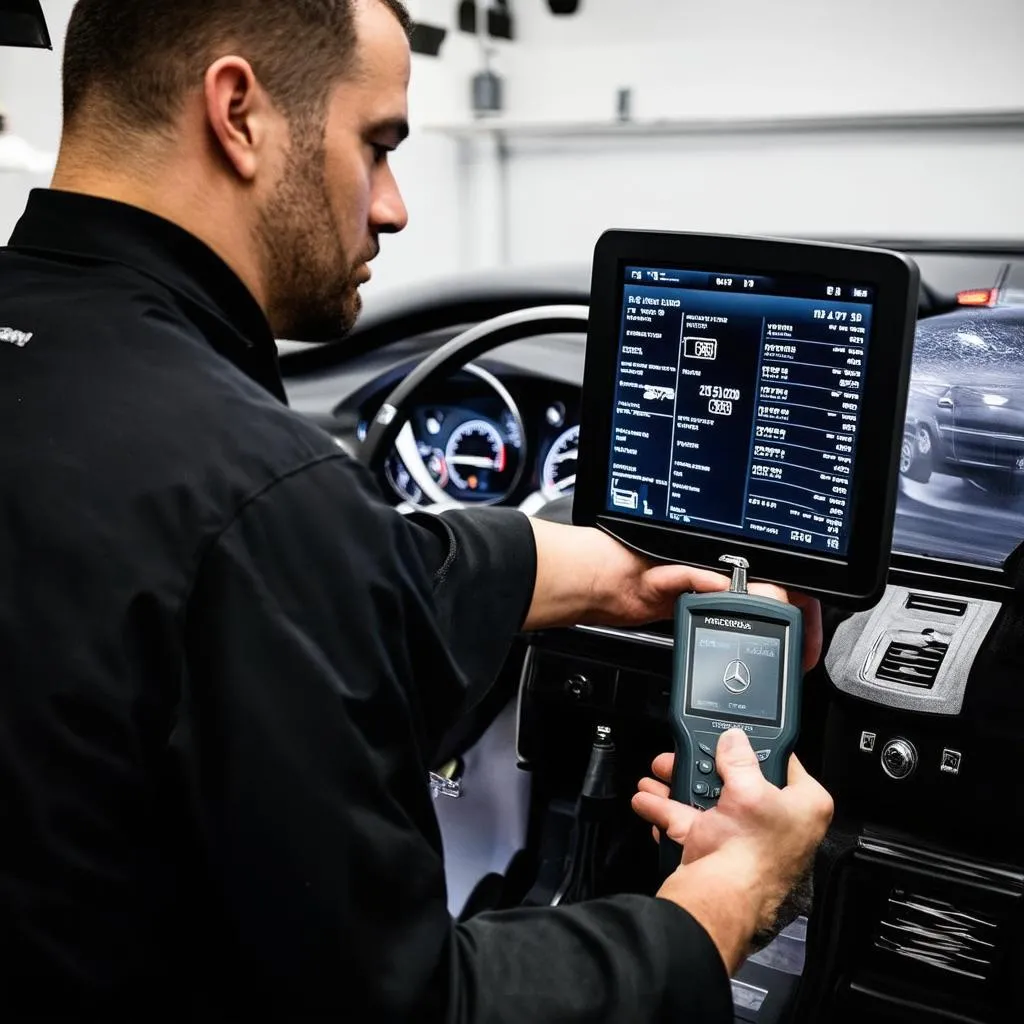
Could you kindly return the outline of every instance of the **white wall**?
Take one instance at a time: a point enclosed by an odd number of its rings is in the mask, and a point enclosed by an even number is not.
[[[782,117],[799,115],[1024,107],[1024,4],[1019,0],[690,0],[581,0],[580,13],[566,18],[551,15],[545,0],[520,0],[514,5],[529,66],[516,75],[509,110],[512,119],[610,119],[614,116],[616,88],[634,87],[637,117],[714,118]]]
[[[8,128],[36,148],[55,157],[60,136],[61,101],[60,94],[60,66],[64,35],[74,0],[43,0],[43,6],[54,47],[53,51],[11,48],[0,48],[0,109],[6,114]],[[23,208],[29,189],[49,184],[49,174],[16,174],[0,171],[0,244],[4,244]]]
[[[1024,132],[953,131],[935,131],[846,133],[689,136],[679,140],[637,139],[611,147],[596,140],[564,147],[524,144],[512,150],[508,204],[514,210],[508,246],[512,263],[551,261],[587,260],[594,241],[608,227],[643,228],[816,237],[933,238],[1024,238]]]
[[[488,187],[489,162],[479,174],[472,171],[472,154],[454,137],[424,130],[426,126],[440,120],[465,121],[470,114],[471,78],[482,64],[477,38],[450,31],[439,58],[414,55],[409,99],[411,136],[390,159],[411,216],[407,230],[399,236],[382,238],[382,253],[374,265],[374,279],[364,292],[399,290],[409,283],[448,275],[468,266],[482,266],[492,262],[481,248],[480,236],[463,215],[464,204],[476,209],[494,205]],[[414,15],[421,15],[425,21],[451,28],[454,23],[454,3],[427,0],[411,6]]]
[[[543,0],[512,0],[518,41],[501,49],[497,66],[506,82],[507,110],[501,123],[553,126],[534,138],[509,131],[507,165],[497,159],[497,138],[430,128],[470,125],[469,80],[481,64],[477,42],[452,30],[438,59],[415,57],[410,100],[414,134],[393,160],[411,212],[405,235],[386,239],[369,291],[390,290],[460,269],[539,262],[588,261],[595,237],[608,225],[813,235],[954,236],[1020,237],[1024,230],[1024,129],[949,126],[856,130],[840,123],[847,116],[1024,111],[1024,0],[597,0],[582,0],[580,15],[554,18]],[[44,0],[56,52],[0,49],[0,100],[16,131],[41,149],[55,150],[60,128],[59,56],[72,0]],[[572,136],[571,125],[611,125],[619,87],[632,87],[637,120],[715,121],[713,132]],[[0,174],[0,241],[5,239],[31,184],[45,181]],[[735,122],[823,116],[835,122],[829,132],[794,131],[784,126],[753,132]],[[454,29],[455,0],[412,0],[415,16]]]
[[[384,239],[382,254],[375,265],[375,278],[365,291],[399,288],[407,282],[450,273],[473,260],[474,237],[463,233],[458,198],[460,187],[473,187],[460,178],[459,144],[452,139],[419,130],[426,120],[466,118],[469,108],[469,79],[480,63],[478,43],[473,38],[451,32],[439,59],[415,55],[410,103],[413,135],[392,159],[410,211],[410,224],[405,235]],[[74,0],[42,0],[54,46],[54,51],[0,48],[0,107],[8,116],[9,127],[35,147],[55,154],[60,139],[61,115],[60,68],[65,33]],[[48,185],[50,176],[0,173],[0,244],[5,243],[25,203],[29,188]],[[438,0],[416,0],[410,5],[415,16],[448,27],[454,20],[454,3]]]
[[[582,0],[579,15],[553,17],[542,0],[522,0],[515,6],[521,42],[509,63],[507,212],[478,207],[467,212],[481,236],[492,238],[509,224],[502,248],[512,263],[588,260],[595,238],[608,226],[827,236],[948,237],[1024,237],[1024,0],[719,0]],[[618,88],[633,89],[633,117],[653,130],[613,132]],[[924,123],[868,128],[863,121],[922,114]],[[828,131],[801,129],[800,119],[829,119]],[[657,128],[661,121],[682,122],[687,129],[673,135]],[[985,129],[984,119],[995,114],[1002,124]]]

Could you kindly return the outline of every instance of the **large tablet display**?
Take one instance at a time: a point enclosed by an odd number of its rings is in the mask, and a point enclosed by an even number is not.
[[[575,520],[601,526],[654,557],[712,566],[723,553],[745,554],[755,576],[861,603],[878,593],[887,566],[918,282],[916,267],[902,256],[883,251],[809,243],[672,234],[610,232],[596,250]]]

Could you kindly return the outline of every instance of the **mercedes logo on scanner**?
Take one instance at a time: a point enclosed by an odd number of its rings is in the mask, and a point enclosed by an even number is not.
[[[734,660],[726,668],[723,679],[724,684],[729,691],[735,694],[743,693],[749,686],[751,681],[749,667],[742,660]]]

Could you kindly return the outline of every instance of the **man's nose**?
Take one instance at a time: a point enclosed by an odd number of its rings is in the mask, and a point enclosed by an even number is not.
[[[408,212],[393,173],[389,166],[375,193],[370,211],[371,226],[377,233],[396,233],[402,231],[408,224]]]

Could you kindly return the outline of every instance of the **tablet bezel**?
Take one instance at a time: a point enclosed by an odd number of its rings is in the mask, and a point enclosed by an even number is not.
[[[861,608],[875,604],[884,589],[890,557],[920,279],[917,263],[902,254],[881,249],[831,243],[675,232],[611,230],[602,235],[595,247],[582,406],[578,472],[573,503],[573,522],[600,528],[633,549],[656,560],[721,570],[721,555],[742,555],[749,560],[751,578],[814,594],[844,607]],[[848,551],[844,557],[786,548],[781,545],[660,522],[642,522],[607,510],[607,486],[626,268],[630,266],[769,276],[809,277],[871,285],[875,290],[852,489]]]

